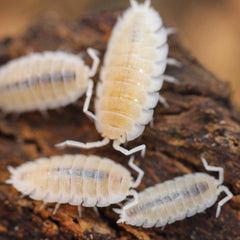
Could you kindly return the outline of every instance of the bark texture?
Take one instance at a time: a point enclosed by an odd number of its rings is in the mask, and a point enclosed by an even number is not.
[[[235,195],[230,202],[223,206],[219,219],[215,218],[216,205],[197,215],[166,226],[164,230],[155,228],[151,229],[138,228],[116,223],[118,216],[112,212],[111,207],[99,209],[99,216],[90,208],[82,208],[82,219],[79,218],[76,207],[68,205],[62,205],[56,215],[51,214],[55,204],[50,204],[44,209],[40,210],[41,202],[32,200],[28,197],[20,199],[20,194],[12,186],[5,184],[5,180],[9,178],[8,165],[17,166],[27,161],[31,161],[40,157],[71,153],[95,154],[109,157],[127,167],[128,158],[113,150],[111,144],[102,148],[89,150],[69,149],[62,150],[55,148],[53,144],[69,139],[87,142],[101,139],[94,126],[82,112],[83,96],[77,103],[56,111],[49,111],[49,117],[45,120],[39,112],[27,113],[19,116],[11,115],[0,118],[0,239],[140,239],[176,239],[180,240],[191,239],[203,240],[218,239],[240,239],[240,112],[232,107],[230,100],[230,90],[228,85],[220,81],[200,65],[180,44],[177,36],[171,36],[169,40],[170,48],[170,56],[180,60],[183,64],[182,68],[168,67],[166,74],[174,76],[182,82],[178,85],[165,83],[161,92],[171,106],[167,109],[158,104],[155,110],[153,128],[147,127],[141,137],[129,143],[128,148],[136,146],[142,143],[147,143],[146,157],[142,159],[138,154],[135,161],[146,173],[138,190],[142,190],[147,187],[174,177],[199,171],[205,171],[200,160],[200,155],[204,154],[209,164],[223,167],[225,171],[224,183]],[[65,23],[58,19],[49,17],[40,20],[28,29],[22,36],[0,40],[0,64],[33,51],[56,50],[63,50],[74,53],[78,53],[89,47],[97,48],[103,57],[110,33],[120,11],[102,13],[98,15],[87,15],[74,24]],[[91,65],[91,59],[85,55],[86,62]],[[96,83],[99,79],[99,75],[93,78]]]

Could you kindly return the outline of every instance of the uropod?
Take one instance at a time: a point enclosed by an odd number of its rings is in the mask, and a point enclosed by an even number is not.
[[[216,202],[218,197],[221,192],[224,192],[228,195],[219,202],[216,213],[216,217],[220,215],[221,206],[233,197],[233,195],[226,186],[222,185],[224,176],[223,175],[223,168],[208,165],[205,159],[202,156],[202,161],[206,170],[219,172],[219,180],[207,174],[203,173],[188,174],[156,185],[148,188],[138,194],[134,201],[128,203],[121,209],[113,209],[121,215],[118,223],[124,222],[129,225],[142,226],[146,228],[154,227],[163,227],[167,224],[189,217],[201,212],[210,207]]]
[[[129,166],[139,174],[137,178],[134,182],[129,171],[124,167],[107,158],[103,158],[92,155],[88,156],[82,155],[66,155],[62,156],[56,156],[49,158],[41,158],[31,162],[24,163],[16,168],[8,167],[12,177],[5,182],[11,184],[24,195],[29,195],[29,197],[35,200],[41,200],[45,203],[57,202],[54,212],[56,212],[60,204],[68,203],[72,205],[77,205],[80,215],[81,205],[87,207],[104,207],[121,201],[129,195],[132,195],[136,197],[136,192],[132,188],[137,187],[140,183],[144,173],[141,169],[134,164],[132,156],[129,161]]]
[[[167,37],[172,31],[172,29],[166,29],[158,12],[150,6],[150,1],[146,0],[144,4],[139,4],[134,0],[130,0],[131,7],[126,10],[121,18],[119,18],[112,32],[104,59],[104,63],[100,73],[100,81],[97,86],[97,96],[95,102],[95,108],[96,116],[92,115],[97,129],[103,138],[101,141],[86,143],[68,140],[55,146],[62,147],[67,146],[83,148],[101,147],[107,144],[113,139],[113,148],[127,155],[133,154],[138,151],[142,151],[143,156],[145,151],[145,144],[141,145],[129,150],[120,145],[135,139],[142,134],[146,125],[153,119],[153,110],[159,100],[166,105],[166,101],[158,92],[161,88],[164,81],[175,83],[178,81],[175,78],[164,74],[167,64],[175,65],[179,66],[179,62],[174,59],[168,58],[168,50]]]
[[[92,68],[90,69],[79,56],[60,51],[53,52],[49,51],[46,51],[42,53],[33,53],[11,61],[3,66],[0,67],[0,107],[4,113],[19,113],[38,110],[44,113],[47,109],[53,109],[64,106],[76,101],[80,97],[87,91],[87,95],[91,93],[93,86],[93,82],[90,77],[94,76],[98,68],[99,60],[96,50],[89,48],[86,50],[93,60]],[[84,111],[88,114],[87,107],[88,103],[85,101],[84,107]]]

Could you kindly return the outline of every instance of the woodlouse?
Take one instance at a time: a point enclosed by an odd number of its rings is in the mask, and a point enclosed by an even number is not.
[[[175,59],[167,58],[168,52],[167,36],[172,32],[172,29],[166,29],[163,25],[162,20],[157,11],[150,7],[150,1],[146,0],[144,4],[139,4],[134,0],[130,0],[131,7],[124,12],[122,17],[119,18],[112,32],[104,59],[104,64],[101,70],[100,77],[101,81],[97,87],[97,97],[95,104],[96,116],[93,117],[97,129],[103,137],[103,140],[89,143],[83,143],[69,140],[55,145],[59,147],[69,146],[83,148],[87,148],[100,147],[109,143],[113,139],[113,147],[127,156],[141,150],[144,156],[146,146],[144,144],[128,150],[120,145],[135,139],[141,135],[146,125],[152,120],[153,114],[153,109],[159,100],[165,104],[165,100],[158,92],[161,88],[164,80],[175,83],[178,81],[174,78],[163,74],[167,64],[170,64],[179,66],[179,64]]]
[[[57,202],[56,209],[63,203],[68,203],[72,205],[82,205],[86,207],[104,207],[121,201],[129,195],[136,195],[135,190],[131,189],[139,185],[144,174],[142,170],[135,165],[131,157],[129,161],[129,166],[139,174],[136,180],[134,182],[129,171],[124,167],[107,158],[103,158],[92,155],[88,156],[82,155],[66,155],[62,156],[56,156],[49,158],[41,158],[34,161],[25,163],[16,168],[8,167],[12,177],[5,182],[11,184],[24,195],[29,195],[30,198],[37,200],[41,200],[45,203],[52,202]]]
[[[89,78],[95,75],[99,62],[96,50],[89,48],[87,51],[90,56],[93,60],[92,68],[90,69],[79,56],[64,52],[59,51],[55,52],[48,51],[41,53],[33,53],[11,61],[0,68],[0,107],[4,113],[20,113],[30,111],[38,110],[44,113],[48,109],[54,109],[76,101],[80,97],[87,91],[87,94],[91,93],[93,86],[93,81]],[[84,111],[88,114],[86,107],[88,105],[87,101],[84,105]]]
[[[206,170],[219,172],[219,179],[215,179],[213,176],[203,173],[188,174],[156,185],[148,188],[138,194],[136,198],[132,202],[128,202],[122,209],[113,209],[121,215],[117,223],[125,222],[126,224],[140,226],[147,228],[155,226],[160,227],[191,216],[203,211],[207,208],[211,207],[216,201],[220,192],[224,192],[228,195],[219,202],[216,213],[216,217],[219,217],[221,206],[231,199],[233,195],[226,186],[222,185],[224,176],[223,175],[223,168],[208,165],[205,159],[202,156],[202,161]]]

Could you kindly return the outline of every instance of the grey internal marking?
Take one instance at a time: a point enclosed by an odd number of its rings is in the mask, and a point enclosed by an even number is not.
[[[76,75],[75,72],[66,71],[64,72],[55,72],[50,74],[48,73],[43,74],[39,76],[33,76],[27,79],[13,83],[8,84],[4,86],[0,86],[0,92],[2,92],[6,90],[9,90],[14,88],[18,88],[19,86],[28,88],[29,87],[38,84],[50,83],[51,81],[55,82],[72,81],[76,79]]]
[[[90,169],[75,169],[67,168],[61,169],[61,175],[59,175],[60,171],[58,168],[51,170],[52,175],[53,174],[58,173],[58,176],[68,176],[72,178],[91,178],[95,179],[100,180],[106,179],[108,177],[108,173],[103,171],[96,170]]]
[[[206,192],[209,188],[208,183],[206,182],[199,182],[182,191],[171,192],[167,195],[156,198],[148,202],[144,203],[141,205],[134,207],[133,208],[129,210],[127,215],[130,216],[137,214],[137,213],[152,207],[163,204],[165,203],[174,201],[178,199],[182,199],[186,198],[195,197],[201,193],[202,193]]]
[[[200,193],[204,193],[205,191],[209,189],[209,187],[207,183],[208,182],[200,182],[191,186],[185,191],[182,192],[182,194],[185,198],[190,197],[194,197],[200,194]]]
[[[209,186],[207,182],[200,182],[196,184],[197,187],[199,191],[199,193],[203,193],[207,191],[209,188]]]

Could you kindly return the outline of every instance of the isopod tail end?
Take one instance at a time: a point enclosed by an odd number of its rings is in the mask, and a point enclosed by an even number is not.
[[[14,174],[15,173],[15,169],[11,166],[7,166],[8,170],[11,174]]]
[[[13,183],[12,179],[8,179],[4,182],[7,184],[12,184]]]

